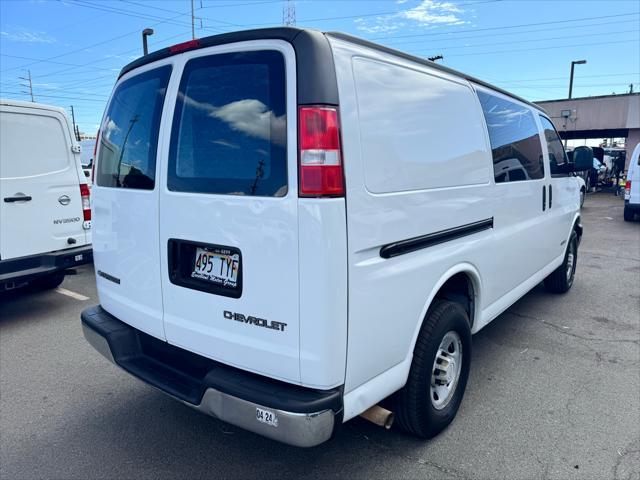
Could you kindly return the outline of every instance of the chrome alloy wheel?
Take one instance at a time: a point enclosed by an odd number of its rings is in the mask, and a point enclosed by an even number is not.
[[[460,337],[456,331],[449,331],[444,336],[439,346],[433,366],[430,387],[430,398],[433,406],[436,410],[440,410],[446,407],[453,398],[460,375],[462,367],[462,343]]]

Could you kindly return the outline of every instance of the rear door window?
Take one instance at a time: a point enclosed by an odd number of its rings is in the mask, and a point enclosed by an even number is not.
[[[213,55],[190,60],[185,66],[180,85],[173,121],[169,159],[168,188],[173,191],[218,194],[264,196],[283,196],[287,194],[286,151],[286,88],[284,59],[281,53],[274,51],[253,51]]]
[[[542,179],[544,175],[542,147],[538,130],[533,113],[525,106],[481,91],[477,91],[486,121],[492,150],[495,180],[498,183]]]
[[[104,187],[113,187],[152,190],[155,184],[156,156],[161,114],[172,66],[164,66],[140,74],[125,81],[118,86],[113,95],[101,131],[99,153],[96,176],[98,185]]]
[[[566,173],[566,165],[568,160],[560,139],[552,123],[545,116],[540,116],[541,121],[547,145],[551,175]]]
[[[69,166],[70,144],[65,137],[66,133],[60,120],[52,116],[6,112],[1,112],[0,117],[0,178],[22,178],[43,175],[64,170]]]

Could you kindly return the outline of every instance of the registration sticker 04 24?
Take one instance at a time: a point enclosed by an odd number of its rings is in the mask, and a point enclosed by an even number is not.
[[[276,413],[271,411],[259,408],[256,408],[256,418],[259,422],[268,424],[274,427],[278,427],[278,418]]]

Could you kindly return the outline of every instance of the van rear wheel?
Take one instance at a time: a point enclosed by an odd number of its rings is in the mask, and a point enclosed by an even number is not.
[[[51,274],[38,278],[31,283],[31,285],[34,289],[41,290],[46,290],[53,289],[59,286],[63,281],[65,276],[64,272],[57,272],[52,274]]]
[[[544,279],[545,288],[552,293],[566,293],[571,287],[574,280],[577,262],[578,240],[575,230],[571,234],[567,247],[563,263],[555,270]]]
[[[419,437],[430,438],[436,435],[448,426],[456,415],[464,394],[469,373],[471,356],[471,336],[468,316],[463,307],[457,303],[443,300],[436,300],[429,310],[418,337],[414,351],[413,360],[406,385],[394,396],[394,411],[397,424],[406,431]]]
[[[624,208],[623,215],[624,221],[630,222],[634,220],[635,213],[627,204]]]

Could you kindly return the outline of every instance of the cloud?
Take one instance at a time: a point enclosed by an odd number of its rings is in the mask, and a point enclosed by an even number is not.
[[[455,25],[467,23],[456,14],[464,14],[464,10],[452,3],[448,2],[440,2],[432,0],[423,0],[419,5],[413,8],[400,12],[401,17],[415,21],[422,25],[442,24]]]
[[[50,44],[56,42],[56,39],[48,35],[44,32],[37,31],[17,30],[12,32],[8,31],[1,31],[0,36],[5,39],[16,42],[31,43],[45,43]]]
[[[407,27],[426,27],[442,25],[459,25],[468,23],[463,17],[465,10],[453,3],[445,1],[429,0],[421,0],[419,4],[413,7],[398,11],[397,13],[377,16],[372,18],[359,18],[355,20],[356,28],[367,33],[389,33]],[[404,4],[409,0],[397,0],[396,4]]]
[[[219,107],[203,102],[199,102],[181,93],[179,94],[186,104],[194,108],[205,111],[210,116],[219,119],[228,124],[230,128],[250,136],[273,142],[279,145],[285,145],[286,139],[286,115],[276,116],[272,110],[268,110],[266,105],[257,99],[247,99],[231,102]]]

